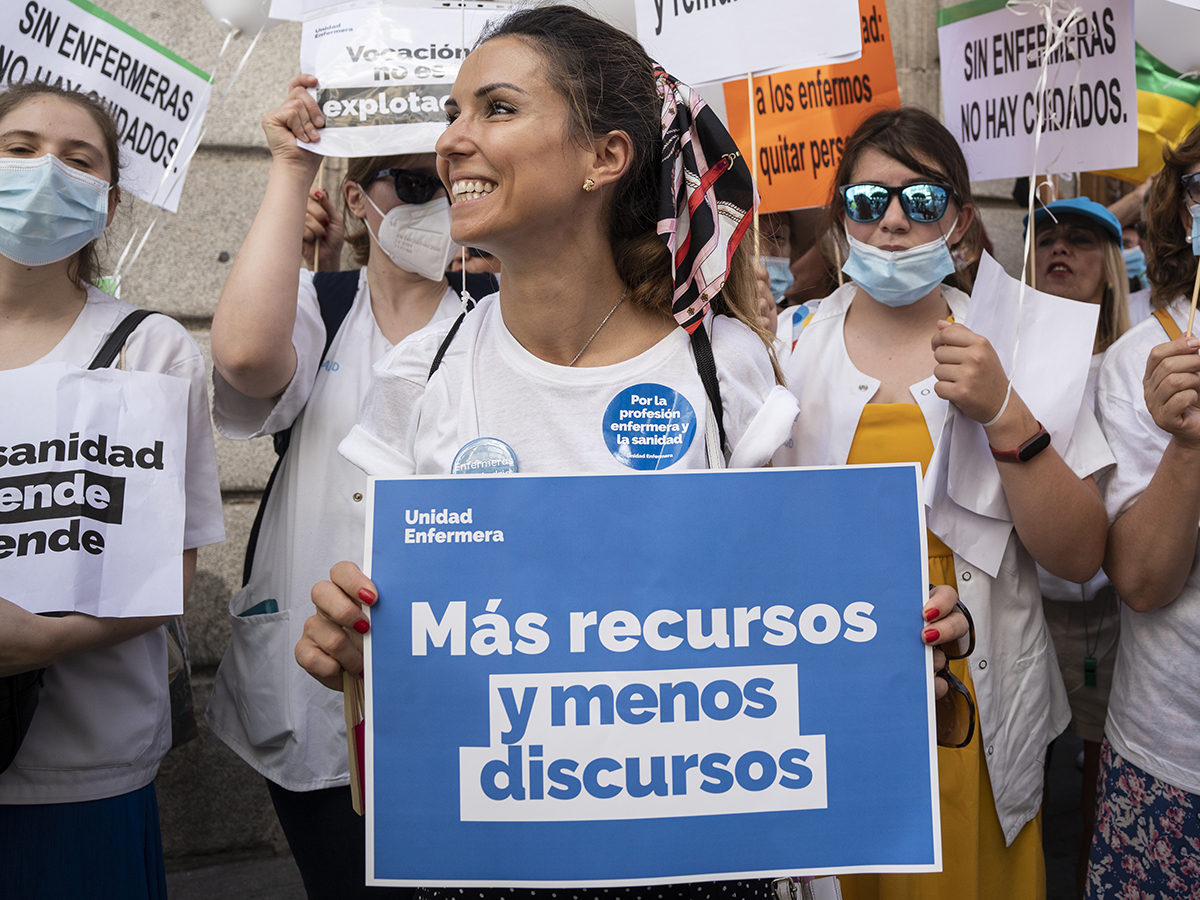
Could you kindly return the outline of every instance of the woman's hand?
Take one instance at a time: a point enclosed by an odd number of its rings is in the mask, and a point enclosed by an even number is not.
[[[1197,540],[1197,517],[1200,512],[1200,407],[1200,338],[1186,336],[1154,347],[1149,354],[1143,381],[1145,402],[1156,426],[1172,435],[1146,489],[1111,526],[1104,567],[1123,602],[1138,613],[1164,608],[1178,599],[1195,565]]]
[[[958,597],[957,592],[948,586],[943,585],[933,588],[923,610],[922,642],[934,647],[932,666],[935,673],[940,673],[947,663],[947,656],[940,647],[960,639],[968,634],[968,622],[962,612],[957,609]],[[950,685],[938,674],[935,678],[935,698],[942,699],[947,693]]]
[[[1100,494],[1092,478],[1081,479],[1066,464],[1053,445],[1022,463],[996,462],[1013,524],[1019,537],[1036,562],[1056,576],[1079,584],[1088,581],[1098,570],[1103,559],[1108,524]],[[936,393],[984,426],[989,445],[997,451],[1015,450],[1039,433],[1039,422],[1016,391],[1009,392],[1007,376],[990,342],[961,325],[940,321],[932,342],[935,358]]]
[[[1156,425],[1173,436],[1175,442],[1189,449],[1200,449],[1200,354],[1200,339],[1195,336],[1184,336],[1177,340],[1153,347],[1148,358],[1143,385],[1146,404]]]
[[[1008,380],[998,356],[988,340],[960,324],[939,321],[937,331],[931,340],[936,363],[934,374],[938,380],[935,389],[938,396],[949,401],[972,419],[981,423],[989,421],[999,412],[1004,402],[1008,384]]]
[[[49,652],[46,618],[38,616],[0,597],[0,676],[14,675],[42,667]]]
[[[314,175],[321,158],[312,153],[302,145],[320,141],[319,128],[324,127],[325,121],[314,98],[306,89],[317,86],[318,78],[302,73],[291,80],[286,100],[280,107],[263,116],[262,125],[273,159],[282,162],[293,162],[312,168]]]
[[[314,265],[314,251],[319,244],[320,258],[319,272],[340,271],[344,232],[343,219],[327,190],[313,189],[309,191],[305,220],[302,254],[307,266],[312,269]]]
[[[335,565],[330,572],[331,581],[321,582],[312,588],[312,597],[317,613],[306,620],[302,636],[295,649],[296,661],[310,674],[327,687],[341,692],[343,671],[361,677],[363,669],[362,636],[369,631],[369,623],[362,615],[362,606],[375,604],[378,595],[375,586],[353,562],[344,561]]]
[[[170,617],[99,618],[79,613],[51,617],[33,614],[0,597],[0,676],[18,674],[47,666],[61,659],[88,651],[116,645],[169,622]]]

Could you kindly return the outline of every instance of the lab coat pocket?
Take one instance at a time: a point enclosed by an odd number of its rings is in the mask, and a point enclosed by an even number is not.
[[[1056,712],[1051,681],[1060,677],[1044,633],[1026,648],[1027,652],[1007,665],[998,658],[993,695],[1002,711],[995,739],[1000,757],[995,766],[988,762],[996,798],[1003,794],[1006,803],[1016,803],[1025,819],[1036,813],[1041,797],[1044,761],[1047,745],[1067,725]]]
[[[257,612],[265,603],[252,596],[249,586],[234,596],[229,605],[232,622],[232,634],[226,661],[231,664],[233,684],[228,685],[235,701],[239,719],[251,744],[260,747],[280,744],[293,732],[290,704],[290,667],[295,666],[288,611]]]

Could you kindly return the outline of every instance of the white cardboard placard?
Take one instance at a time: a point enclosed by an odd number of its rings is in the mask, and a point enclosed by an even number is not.
[[[6,403],[0,431],[0,595],[30,612],[73,611],[104,617],[181,615],[188,381],[155,373],[113,370],[89,371],[62,361],[0,372],[0,394],[22,401]]]
[[[1030,2],[1007,7],[1003,0],[976,0],[940,11],[938,34],[946,126],[961,144],[973,180],[1121,168],[1137,163],[1137,100],[1134,64],[1133,14],[1131,0],[1081,0],[1075,5],[1083,12],[1060,49],[1047,56],[1052,37],[1039,10]],[[1044,92],[1037,89],[1043,63],[1049,67]],[[1044,110],[1039,144],[1037,139],[1039,107]]]

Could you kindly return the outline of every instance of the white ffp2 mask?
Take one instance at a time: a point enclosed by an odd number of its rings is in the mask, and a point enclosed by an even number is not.
[[[450,234],[451,222],[449,201],[444,197],[437,197],[424,204],[410,204],[402,203],[385,213],[363,191],[367,200],[383,218],[377,234],[371,233],[380,249],[401,269],[435,281],[442,279],[453,254],[454,247]]]

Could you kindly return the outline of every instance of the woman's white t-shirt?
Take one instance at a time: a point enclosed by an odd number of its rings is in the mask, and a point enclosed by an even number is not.
[[[406,339],[378,363],[357,425],[339,447],[341,454],[372,476],[394,477],[409,474],[445,474],[451,472],[455,456],[466,443],[480,437],[500,438],[514,451],[520,473],[631,473],[606,440],[618,396],[642,384],[647,394],[676,398],[676,408],[692,407],[699,433],[667,468],[694,469],[707,467],[704,427],[708,400],[685,332],[677,328],[642,354],[612,366],[575,368],[553,365],[531,354],[511,335],[504,322],[498,295],[493,295],[468,314],[432,378],[429,367],[450,326],[439,322]],[[720,388],[730,467],[762,467],[787,435],[799,409],[793,396],[776,383],[768,352],[759,338],[747,326],[723,315],[708,321]]]
[[[251,583],[230,600],[232,639],[218,670],[205,720],[216,735],[259,773],[290,791],[306,791],[348,785],[349,779],[342,697],[314,680],[295,661],[293,652],[307,618],[315,612],[311,599],[312,585],[328,578],[331,565],[342,560],[361,560],[364,548],[366,475],[336,454],[336,446],[357,421],[359,407],[371,379],[372,365],[393,348],[375,322],[365,269],[360,272],[356,296],[322,363],[326,334],[311,273],[302,270],[293,339],[298,365],[289,386],[277,398],[255,399],[238,392],[214,369],[214,420],[224,436],[240,441],[292,428],[290,444],[268,498],[254,558]],[[431,321],[450,318],[459,312],[460,298],[448,287]],[[279,612],[242,617],[241,613],[268,599],[275,599]]]
[[[36,804],[98,800],[140,789],[154,779],[160,761],[172,744],[165,635],[161,627],[113,646],[83,653],[53,663],[46,670],[39,703],[27,735],[12,766],[0,776],[0,804]],[[200,349],[181,325],[164,315],[153,315],[142,321],[125,342],[127,370],[151,372],[184,379],[189,383],[185,486],[186,504],[184,550],[224,541],[224,523],[209,411],[205,368]],[[134,307],[89,286],[86,305],[66,335],[53,350],[32,365],[67,361],[86,368],[115,327]]]
[[[1200,794],[1200,648],[1200,530],[1196,560],[1179,596],[1161,609],[1140,613],[1121,605],[1121,637],[1104,733],[1119,755],[1150,774],[1190,793]],[[1150,349],[1169,340],[1160,322],[1152,316],[1132,328],[1109,349],[1099,377],[1096,411],[1118,466],[1102,485],[1110,523],[1130,508],[1149,485],[1171,437],[1155,425],[1146,405],[1142,385]],[[1181,331],[1186,327],[1189,309],[1187,298],[1178,298],[1167,308]]]

